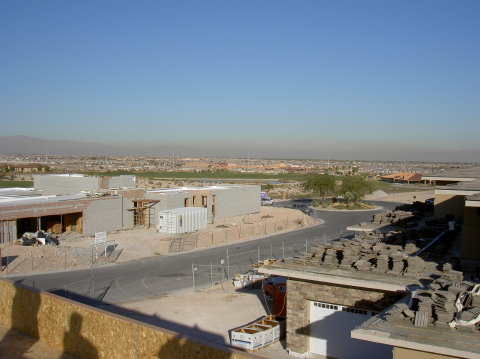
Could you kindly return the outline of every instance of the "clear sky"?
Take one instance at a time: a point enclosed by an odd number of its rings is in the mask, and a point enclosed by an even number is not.
[[[0,8],[0,136],[26,135],[47,139],[91,141],[115,145],[160,145],[191,153],[261,157],[358,158],[424,159],[421,154],[428,153],[432,160],[442,160],[442,153],[480,149],[480,1],[476,0],[328,0],[255,0],[129,1],[1,0]]]

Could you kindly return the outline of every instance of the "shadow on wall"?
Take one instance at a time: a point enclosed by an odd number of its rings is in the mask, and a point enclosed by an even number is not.
[[[133,358],[156,357],[162,359],[177,359],[203,358],[207,359],[250,358],[261,358],[261,357],[237,351],[227,346],[222,336],[206,332],[195,326],[189,327],[154,316],[150,316],[107,303],[99,304],[100,310],[80,303],[92,303],[92,299],[73,293],[64,292],[60,294],[67,295],[79,303],[36,290],[17,283],[10,287],[8,282],[8,285],[3,284],[4,289],[14,289],[11,320],[13,328],[55,347],[63,347],[65,358],[70,353],[80,358],[93,359],[114,357],[118,355]],[[24,358],[23,354],[28,352],[35,341],[31,345],[23,347],[17,358]],[[5,297],[0,299],[5,304],[8,300],[8,294],[5,290]],[[127,317],[125,318],[117,317],[115,313]],[[177,333],[169,331],[174,329]]]
[[[70,351],[72,353],[74,353],[82,358],[96,359],[99,358],[97,349],[82,335],[82,324],[83,320],[82,316],[78,313],[74,313],[70,315],[69,326],[69,330],[64,334],[63,343],[63,347]]]
[[[5,337],[12,335],[10,334],[16,335],[14,329],[22,332],[34,338],[36,340],[28,342],[24,345],[15,348],[16,354],[19,358],[23,356],[23,354],[27,353],[39,338],[38,317],[38,313],[40,306],[40,298],[39,291],[34,289],[30,290],[20,286],[15,286],[15,292],[12,303],[11,314],[11,328]]]

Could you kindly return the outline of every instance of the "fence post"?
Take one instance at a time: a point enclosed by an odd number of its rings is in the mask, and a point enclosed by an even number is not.
[[[210,274],[211,282],[211,286],[213,286],[213,275],[212,270],[213,272],[213,266],[211,261],[210,268]]]
[[[230,276],[229,269],[230,265],[229,267],[229,252],[227,248],[226,252],[227,256],[227,280],[229,280]]]
[[[192,278],[193,292],[195,292],[195,272],[194,263],[192,263]]]
[[[7,276],[9,273],[9,257],[7,254],[6,258],[6,262]]]
[[[285,258],[285,248],[283,240],[282,242],[282,260],[286,259]]]
[[[95,295],[94,277],[93,276],[93,267],[91,265],[91,274],[92,290],[92,300]]]

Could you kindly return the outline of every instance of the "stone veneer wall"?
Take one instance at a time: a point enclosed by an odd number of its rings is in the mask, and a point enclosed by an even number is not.
[[[309,301],[317,301],[340,305],[356,307],[377,311],[381,311],[393,304],[406,295],[406,292],[385,292],[357,287],[338,286],[324,283],[303,281],[290,278],[287,282],[287,330],[286,334],[287,350],[301,354],[309,352]]]

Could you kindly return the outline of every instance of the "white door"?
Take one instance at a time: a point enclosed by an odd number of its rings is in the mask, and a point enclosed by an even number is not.
[[[357,308],[348,307],[326,303],[310,301],[310,352],[330,357],[342,359],[369,359],[374,358],[378,359],[387,358],[392,358],[392,347],[387,345],[379,344],[351,338],[351,330],[363,323],[377,313],[370,311]]]

